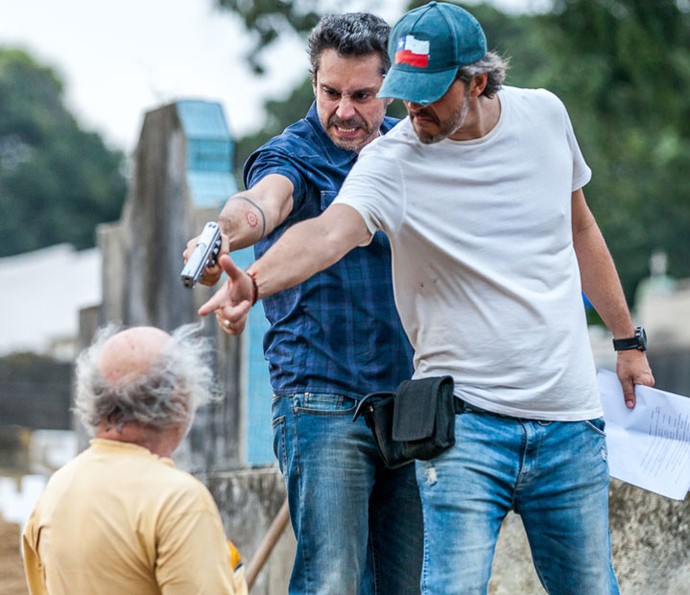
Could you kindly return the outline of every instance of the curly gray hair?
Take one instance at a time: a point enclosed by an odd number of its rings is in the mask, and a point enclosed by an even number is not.
[[[75,412],[90,434],[94,435],[102,421],[107,420],[110,425],[120,428],[126,421],[135,421],[158,428],[183,423],[190,424],[198,407],[216,399],[219,395],[210,361],[211,346],[209,340],[198,335],[200,324],[190,324],[179,327],[171,333],[171,339],[161,352],[160,356],[147,372],[125,382],[107,382],[99,372],[99,359],[104,343],[121,329],[116,325],[111,324],[99,331],[92,345],[81,353],[76,362],[75,375]]]
[[[498,53],[491,51],[484,55],[481,59],[473,63],[459,68],[455,79],[462,81],[468,85],[474,77],[480,74],[487,73],[488,77],[487,84],[481,95],[491,98],[503,85],[509,65],[509,60],[500,56]]]

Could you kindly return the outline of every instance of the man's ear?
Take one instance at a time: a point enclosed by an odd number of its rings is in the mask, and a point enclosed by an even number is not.
[[[473,97],[479,97],[483,92],[488,82],[488,73],[485,72],[474,76],[471,82],[470,88],[470,92]]]
[[[310,76],[312,85],[312,89],[315,99],[317,95],[318,74],[318,71],[312,71],[311,73],[310,71]]]

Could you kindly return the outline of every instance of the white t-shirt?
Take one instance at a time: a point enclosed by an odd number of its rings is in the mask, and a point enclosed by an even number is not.
[[[363,150],[336,200],[358,210],[370,231],[383,230],[391,240],[396,303],[406,331],[415,350],[415,378],[450,374],[456,382],[456,394],[471,404],[497,413],[534,419],[579,420],[602,416],[595,369],[587,331],[578,264],[573,246],[571,220],[572,192],[584,186],[592,177],[577,144],[567,112],[561,101],[549,91],[504,87],[499,93],[501,113],[497,126],[484,137],[468,141],[445,140],[429,146],[419,142],[408,118]]]

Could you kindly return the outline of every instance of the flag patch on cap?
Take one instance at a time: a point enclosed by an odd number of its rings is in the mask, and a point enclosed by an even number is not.
[[[395,59],[395,64],[405,64],[417,67],[424,68],[428,66],[429,58],[429,41],[418,40],[412,34],[399,38],[396,50]]]

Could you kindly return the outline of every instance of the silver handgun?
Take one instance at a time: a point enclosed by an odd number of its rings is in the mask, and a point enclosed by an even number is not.
[[[220,227],[216,222],[208,222],[204,227],[197,241],[196,247],[181,272],[181,279],[184,286],[188,288],[193,288],[202,276],[206,267],[215,264],[218,253],[221,247],[222,241]]]

